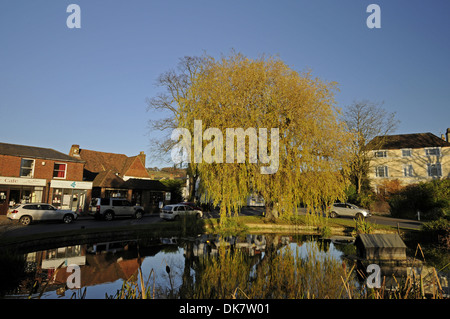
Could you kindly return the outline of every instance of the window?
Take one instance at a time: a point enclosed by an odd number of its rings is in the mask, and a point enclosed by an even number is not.
[[[65,179],[66,177],[66,172],[67,164],[63,163],[55,163],[54,165],[53,176],[54,178]]]
[[[185,211],[186,210],[185,206],[179,206],[174,210],[179,211]]]
[[[28,177],[32,178],[33,176],[34,160],[30,159],[22,159],[21,161],[20,176],[23,177]]]
[[[23,209],[32,210],[37,210],[38,208],[38,206],[36,205],[27,205],[23,206]]]
[[[119,199],[117,200],[113,200],[112,202],[112,206],[123,206],[123,200]]]
[[[387,151],[374,151],[374,157],[387,157]]]
[[[425,155],[427,156],[431,156],[435,155],[436,156],[440,156],[440,149],[439,147],[436,147],[432,148],[425,148]]]
[[[376,177],[388,177],[388,167],[386,166],[379,166],[375,168],[375,173]]]
[[[440,162],[435,164],[428,164],[428,176],[431,177],[441,177],[442,175],[442,170]]]
[[[402,149],[402,156],[405,157],[410,157],[411,155],[411,149]]]
[[[408,165],[404,165],[403,168],[403,176],[406,177],[410,177],[414,176],[414,173],[413,166],[409,164]]]
[[[56,209],[52,206],[47,204],[42,204],[41,206],[40,204],[40,209],[43,210],[54,210]]]

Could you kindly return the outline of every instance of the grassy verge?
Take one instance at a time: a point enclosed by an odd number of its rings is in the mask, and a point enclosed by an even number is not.
[[[208,219],[205,225],[206,231],[211,233],[232,232],[249,232],[253,233],[258,232],[290,232],[310,234],[316,234],[323,235],[324,229],[329,235],[340,234],[349,234],[356,231],[357,224],[354,219],[336,218],[332,219],[328,218],[321,218],[311,219],[311,217],[304,215],[300,215],[287,219],[278,219],[274,221],[270,221],[262,216],[240,216],[227,219],[225,223],[221,223],[219,219]],[[375,233],[390,232],[395,232],[398,228],[390,226],[374,224],[365,222],[370,226],[370,231]]]

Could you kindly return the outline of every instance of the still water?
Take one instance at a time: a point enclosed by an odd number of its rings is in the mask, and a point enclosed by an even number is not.
[[[141,283],[147,288],[151,298],[230,298],[236,287],[246,289],[245,293],[235,297],[268,298],[294,298],[315,297],[338,298],[343,297],[342,278],[346,278],[353,263],[348,257],[356,254],[356,247],[352,244],[336,243],[313,236],[268,234],[270,235],[247,235],[223,237],[215,235],[202,235],[195,238],[134,238],[118,241],[91,242],[61,247],[44,247],[30,251],[23,250],[2,254],[0,262],[2,278],[0,285],[0,298],[25,298],[58,299],[79,298],[94,299],[117,298],[119,291],[130,292]],[[68,282],[72,274],[69,270],[75,265],[78,269],[80,289],[73,289]],[[361,280],[355,270],[348,284],[354,288],[361,287]],[[219,284],[229,290],[222,294],[218,289]],[[395,275],[398,279],[401,274],[397,268]],[[304,278],[300,280],[294,277],[299,275]],[[142,282],[135,279],[142,275]],[[251,287],[246,285],[252,281]],[[290,284],[295,281],[295,287]],[[302,260],[301,264],[296,260]]]
[[[200,269],[195,263],[205,258],[214,258],[222,247],[228,250],[243,251],[253,266],[264,260],[268,243],[279,253],[288,248],[296,252],[300,258],[305,258],[312,249],[318,250],[315,259],[325,255],[340,261],[344,254],[343,250],[353,247],[338,247],[329,241],[317,246],[317,238],[309,236],[272,235],[249,235],[224,237],[209,235],[204,235],[191,239],[163,238],[132,239],[121,241],[97,242],[25,252],[11,256],[10,264],[3,262],[3,273],[8,272],[10,275],[7,283],[3,283],[0,292],[1,298],[40,298],[44,299],[65,298],[77,298],[84,292],[83,298],[92,299],[103,299],[114,296],[127,280],[137,276],[140,268],[142,275],[148,285],[153,286],[154,297],[168,297],[168,291],[175,290],[182,286],[187,274],[193,278]],[[71,274],[69,265],[79,265],[81,289],[68,289],[67,280]],[[8,269],[14,268],[15,272]]]

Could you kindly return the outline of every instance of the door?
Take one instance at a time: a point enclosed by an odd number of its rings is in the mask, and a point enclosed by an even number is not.
[[[3,215],[7,213],[9,206],[9,190],[7,189],[0,189],[0,214],[2,214]]]
[[[347,216],[354,216],[354,207],[349,204],[345,204],[346,217]]]
[[[131,209],[129,202],[127,200],[119,199],[113,199],[112,202],[113,209],[116,216],[120,216],[129,215],[129,214],[128,210]]]
[[[191,215],[195,213],[195,212],[193,208],[189,206],[185,206],[186,213],[187,215]]]
[[[176,206],[175,209],[177,215],[181,217],[185,215],[186,214],[186,210],[185,206]]]
[[[59,214],[60,216],[61,212],[57,210],[52,206],[47,204],[43,204],[38,206],[41,211],[41,219],[44,220],[52,220],[59,219]],[[61,218],[62,220],[62,215]]]
[[[339,215],[341,216],[346,214],[345,213],[343,208],[343,204],[341,203],[335,203],[333,208],[331,209],[333,210]]]

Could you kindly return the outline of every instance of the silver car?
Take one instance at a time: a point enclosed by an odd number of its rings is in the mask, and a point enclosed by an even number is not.
[[[369,211],[369,210],[361,208],[355,205],[348,203],[334,203],[330,208],[329,206],[330,216],[332,218],[340,216],[347,216],[359,218],[363,218],[370,217],[371,215]]]
[[[67,224],[70,223],[77,218],[77,214],[70,210],[62,210],[58,209],[51,205],[46,203],[29,203],[25,204],[19,204],[14,206],[8,211],[7,215],[7,219],[19,221],[20,224],[24,225],[28,225],[34,221],[53,221],[51,220],[61,221]]]
[[[180,204],[174,204],[172,205],[167,205],[162,208],[160,213],[160,217],[161,219],[172,220],[179,220],[181,216],[186,215],[192,215],[198,217],[196,218],[201,218],[203,215],[202,211],[194,208],[188,205]]]

